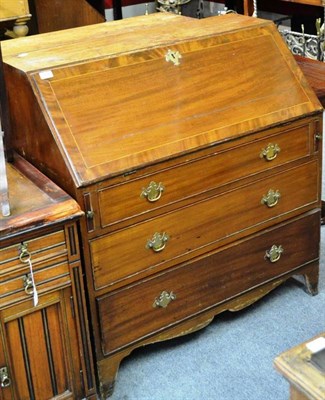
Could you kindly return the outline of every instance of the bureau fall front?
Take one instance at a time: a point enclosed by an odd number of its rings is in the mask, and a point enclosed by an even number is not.
[[[3,49],[13,132],[12,142],[14,149],[77,200],[84,213],[80,221],[80,236],[90,327],[92,331],[98,392],[103,399],[111,393],[121,360],[138,346],[188,333],[204,327],[219,313],[225,310],[240,310],[263,296],[293,275],[304,275],[308,292],[317,293],[319,256],[322,108],[272,22],[238,15],[228,15],[198,20],[170,14],[157,14],[40,35],[4,44]]]

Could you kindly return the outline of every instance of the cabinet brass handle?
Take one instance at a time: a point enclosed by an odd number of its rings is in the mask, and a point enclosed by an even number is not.
[[[28,250],[28,244],[23,242],[20,246],[20,251],[19,258],[22,263],[25,263],[29,265],[30,273],[23,278],[25,292],[29,295],[33,295],[34,306],[38,305],[38,294],[37,289],[35,284],[33,268],[32,257],[31,253]]]
[[[19,258],[22,263],[29,263],[29,262],[31,258],[31,254],[28,250],[28,244],[23,242],[24,243],[21,243],[19,250]]]
[[[275,159],[281,150],[279,146],[277,144],[269,143],[266,148],[261,150],[260,156],[261,158],[265,158],[267,161],[271,161]]]
[[[140,197],[145,198],[150,202],[154,202],[158,201],[161,197],[164,190],[164,186],[161,182],[157,183],[153,181],[151,181],[147,187],[148,188],[143,188]]]
[[[169,304],[172,301],[176,299],[176,295],[171,291],[172,292],[163,291],[155,300],[153,304],[153,307],[156,308],[160,307],[162,308],[166,308]]]
[[[268,249],[265,254],[265,259],[267,259],[272,263],[274,263],[278,261],[284,251],[283,247],[281,245],[277,246],[278,245],[272,245],[272,246],[269,251]]]
[[[33,295],[34,293],[34,286],[32,278],[30,274],[27,275],[23,277],[23,282],[25,293],[28,295]]]
[[[159,252],[163,250],[166,246],[166,244],[169,239],[169,237],[165,232],[161,234],[157,232],[156,232],[151,239],[148,240],[146,246],[147,249],[151,249],[155,252]]]
[[[11,383],[11,379],[10,379],[7,367],[4,367],[0,368],[0,387],[6,388],[4,387],[9,387]]]
[[[280,192],[277,190],[270,189],[267,194],[262,197],[261,203],[267,205],[267,207],[271,208],[275,206],[278,202],[281,196]]]

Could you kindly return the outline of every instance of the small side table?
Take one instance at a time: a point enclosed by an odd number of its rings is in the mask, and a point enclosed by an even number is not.
[[[312,356],[315,352],[316,348],[320,348],[324,345],[325,337],[325,333],[324,333],[316,337],[289,350],[281,354],[275,358],[274,363],[275,368],[287,379],[290,384],[290,400],[325,400],[325,374],[321,369],[314,365],[311,360]]]

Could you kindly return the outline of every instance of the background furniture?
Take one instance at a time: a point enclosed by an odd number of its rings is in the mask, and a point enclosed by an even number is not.
[[[29,6],[33,17],[30,22],[30,32],[31,34],[48,32],[99,23],[105,21],[104,5],[103,0],[54,0],[29,0]]]
[[[85,301],[76,222],[83,215],[76,202],[37,170],[20,157],[16,155],[13,163],[7,164],[11,213],[10,217],[3,217],[0,213],[0,397],[4,400],[34,399],[39,400],[56,398],[73,399],[95,398],[92,358],[89,339],[89,332]],[[34,297],[34,293],[38,293],[38,303]]]
[[[290,17],[292,31],[301,32],[301,25],[303,24],[305,29],[305,33],[316,34],[316,30],[315,23],[317,18],[324,18],[324,4],[322,0],[300,1],[272,0],[273,1],[265,0],[257,0],[257,6],[259,11],[263,11],[271,13],[274,13]],[[243,13],[245,15],[253,15],[253,0],[225,0],[225,5],[231,9],[236,9],[239,13]]]
[[[290,384],[290,400],[321,400],[325,398],[324,371],[320,369],[311,361],[312,357],[317,351],[312,351],[313,347],[319,347],[318,343],[323,343],[321,348],[325,350],[325,334],[320,335],[285,352],[280,355],[274,360],[274,364],[277,370],[287,379]]]
[[[1,0],[0,9],[0,29],[5,29],[7,36],[16,37],[26,36],[28,32],[28,28],[26,24],[31,16],[29,10],[28,0]]]

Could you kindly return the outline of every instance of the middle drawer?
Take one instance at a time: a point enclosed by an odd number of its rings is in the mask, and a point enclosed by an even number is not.
[[[138,279],[203,253],[228,242],[244,236],[271,224],[276,217],[278,221],[288,218],[302,208],[309,209],[314,208],[318,201],[318,163],[316,159],[307,163],[264,179],[180,209],[175,211],[147,221],[95,239],[90,242],[90,250],[92,261],[95,289],[100,289],[107,286],[120,285],[122,281],[135,276]],[[266,199],[271,192],[269,207]]]

